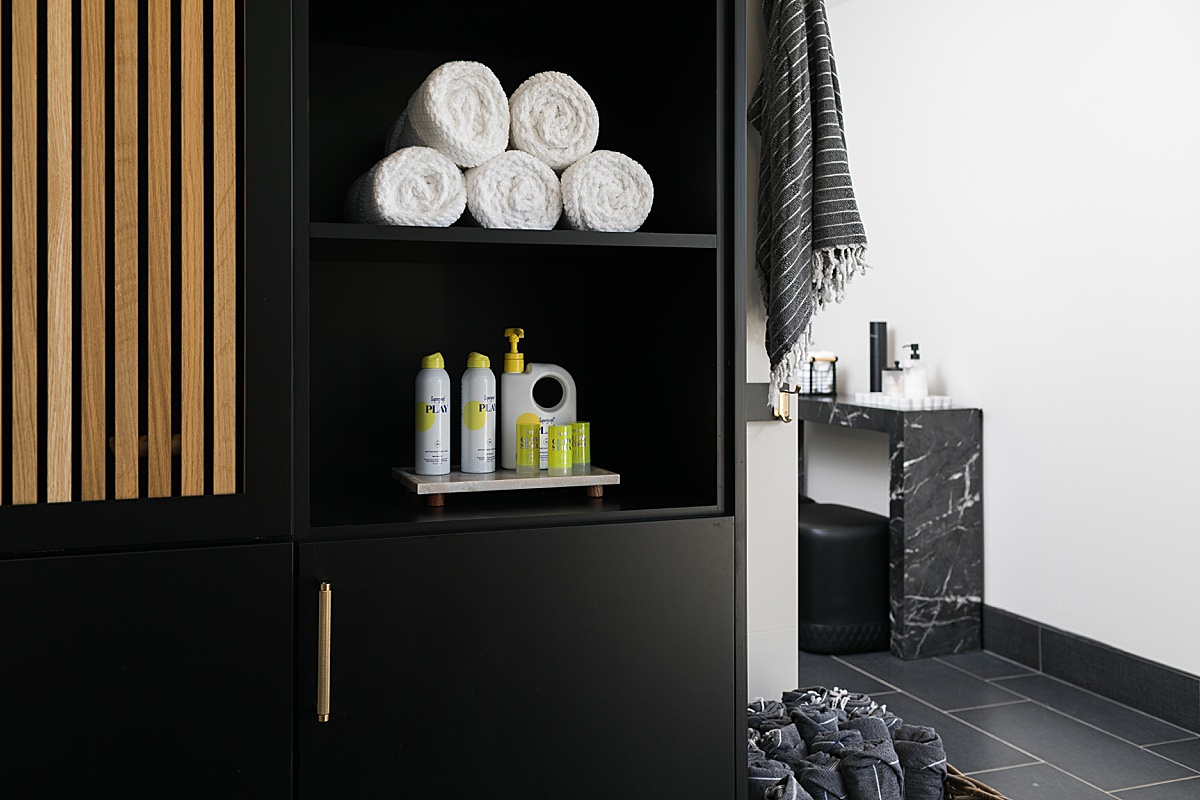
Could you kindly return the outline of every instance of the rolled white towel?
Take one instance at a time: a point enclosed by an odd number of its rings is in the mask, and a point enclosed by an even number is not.
[[[523,151],[509,150],[493,158],[484,164],[465,171],[467,208],[472,217],[485,228],[548,230],[553,228],[561,216],[563,207],[559,178],[546,163]]]
[[[559,173],[595,148],[598,139],[599,121],[597,109],[590,95],[575,79],[564,73],[549,71],[536,74],[526,79],[513,93],[509,100],[511,123],[511,145],[542,160]]]
[[[637,161],[619,152],[604,150],[597,150],[581,158],[563,172],[561,180],[565,220],[572,229],[588,231],[625,232],[636,231],[644,222],[649,214],[653,201],[653,183],[648,173]]]
[[[444,63],[432,71],[410,97],[406,106],[389,131],[385,145],[385,153],[390,153],[402,147],[423,146],[437,149],[461,167],[474,167],[505,151],[508,145],[510,121],[508,98],[496,75],[486,65],[471,61],[453,61]]]
[[[406,147],[387,155],[353,183],[346,196],[344,210],[347,221],[360,223],[431,227],[448,227],[461,217],[466,204],[466,182],[462,170],[446,156],[434,149],[426,147]]]

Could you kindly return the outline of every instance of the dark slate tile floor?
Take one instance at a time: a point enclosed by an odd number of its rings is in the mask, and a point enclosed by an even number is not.
[[[885,652],[835,656],[817,655],[800,651],[798,687],[821,685],[865,693],[908,723],[935,727],[941,737],[951,765],[1014,800],[1200,800],[1200,733],[1181,728],[985,651],[905,661]]]

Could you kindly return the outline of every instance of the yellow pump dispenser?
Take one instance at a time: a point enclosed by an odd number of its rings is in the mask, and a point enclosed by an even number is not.
[[[503,371],[506,373],[519,373],[524,371],[524,355],[518,351],[518,341],[524,337],[524,330],[521,328],[506,328],[504,334],[509,341],[510,349],[504,356],[504,367]]]

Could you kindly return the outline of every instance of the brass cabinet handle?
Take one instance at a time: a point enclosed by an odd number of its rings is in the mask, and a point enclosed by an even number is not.
[[[330,650],[331,628],[331,584],[322,581],[318,596],[318,655],[317,678],[317,712],[318,722],[328,722],[330,715]]]

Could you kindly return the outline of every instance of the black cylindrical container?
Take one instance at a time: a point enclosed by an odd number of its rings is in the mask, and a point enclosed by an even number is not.
[[[870,326],[870,392],[882,392],[882,371],[887,362],[887,323],[880,321],[871,321]]]
[[[864,510],[838,504],[813,502],[799,505],[798,522],[798,595],[799,649],[809,653],[846,654],[889,650],[890,636],[889,518]]]

